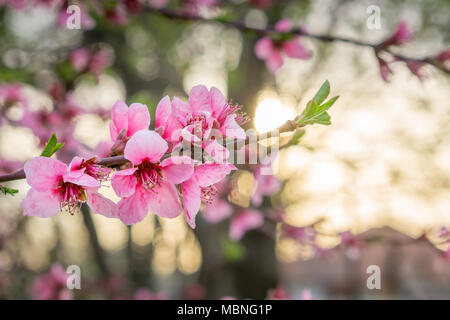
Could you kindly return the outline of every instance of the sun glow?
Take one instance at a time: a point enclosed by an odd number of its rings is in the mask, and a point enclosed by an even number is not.
[[[288,120],[294,118],[295,116],[294,108],[283,103],[277,98],[272,97],[262,99],[259,103],[256,110],[254,120],[255,127],[258,132],[267,132],[276,128],[280,126]]]

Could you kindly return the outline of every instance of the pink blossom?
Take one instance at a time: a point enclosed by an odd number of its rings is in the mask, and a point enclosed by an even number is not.
[[[126,142],[137,132],[144,129],[148,129],[150,122],[150,115],[147,106],[139,103],[132,103],[128,109],[127,105],[122,101],[117,101],[113,106],[111,114],[112,121],[110,124],[110,133],[113,143],[112,149],[113,153],[118,154],[123,152]]]
[[[234,165],[230,164],[204,163],[194,167],[194,171],[192,176],[181,184],[182,195],[185,218],[191,228],[195,228],[195,218],[200,208],[201,202],[210,203],[213,201],[213,197],[217,194],[217,190],[215,189],[214,184],[222,180],[233,170],[237,169]]]
[[[390,78],[393,73],[390,67],[389,66],[388,62],[385,61],[385,60],[378,57],[377,58],[379,63],[380,73],[382,78],[385,82],[389,82],[390,80]]]
[[[156,132],[147,130],[141,130],[134,134],[125,146],[124,153],[124,157],[133,164],[132,168],[127,169],[116,172],[111,181],[116,194],[123,198],[118,202],[119,217],[123,222],[130,225],[141,221],[147,214],[149,210],[153,213],[163,217],[173,218],[177,216],[181,213],[182,209],[178,199],[178,195],[175,184],[179,184],[185,181],[191,177],[193,173],[193,164],[191,158],[184,156],[178,156],[161,160],[168,148],[167,142]]]
[[[425,67],[424,69],[425,63],[411,60],[405,61],[408,68],[411,72],[414,75],[421,81],[429,77],[429,75],[425,69]]]
[[[262,170],[264,170],[264,166],[259,166],[254,173],[254,177],[257,184],[256,189],[251,199],[253,204],[256,206],[261,206],[262,202],[264,196],[269,196],[277,192],[281,188],[281,183],[278,178],[271,174],[262,174]]]
[[[26,107],[28,104],[27,100],[24,95],[23,90],[22,84],[18,83],[6,83],[0,85],[0,107],[7,107],[16,103],[20,103],[22,106]]]
[[[43,274],[36,277],[33,282],[30,289],[30,294],[32,299],[39,300],[69,300],[73,299],[73,294],[66,286],[68,275],[60,264],[53,264],[48,272]]]
[[[277,71],[283,64],[283,54],[291,58],[300,59],[308,59],[311,55],[309,51],[304,47],[300,41],[300,36],[296,35],[288,40],[276,40],[269,37],[264,37],[257,41],[255,45],[255,55],[260,59],[265,60],[267,68],[273,73]],[[275,29],[280,32],[289,32],[292,28],[291,20],[283,19],[275,25]]]
[[[264,222],[263,215],[258,211],[250,209],[242,211],[232,218],[230,224],[229,235],[231,239],[235,241],[239,241],[243,237],[247,231],[258,228],[262,226]]]
[[[399,45],[403,44],[412,40],[413,35],[406,22],[405,21],[401,21],[397,26],[396,30],[392,36],[383,42],[383,46]]]
[[[87,170],[88,165],[80,157],[75,157],[69,166],[55,159],[44,157],[37,157],[26,161],[24,168],[27,181],[31,187],[21,204],[25,216],[29,216],[50,217],[55,215],[62,209],[66,209],[69,213],[74,214],[75,210],[81,202],[87,202],[94,212],[110,217],[117,217],[117,206],[110,200],[102,196],[97,192],[100,187],[100,184],[96,177],[88,174],[94,172],[99,173],[100,169],[98,170],[93,169]]]
[[[113,56],[111,51],[105,48],[104,48],[95,52],[91,57],[88,68],[91,73],[98,79],[98,78],[104,70],[105,69],[112,65],[113,61]]]
[[[218,197],[216,197],[212,202],[205,205],[205,210],[203,211],[203,215],[206,220],[211,223],[217,223],[231,216],[233,212],[233,207],[229,202]]]
[[[230,180],[225,178],[218,183],[213,186],[217,191],[217,195],[209,202],[205,203],[203,212],[203,216],[205,220],[211,223],[217,223],[227,218],[231,217],[233,210],[233,206],[226,200],[226,197],[230,191]]]
[[[30,128],[35,135],[40,139],[40,146],[44,146],[50,137],[52,133],[56,134],[59,141],[64,142],[64,149],[58,153],[58,158],[65,161],[70,161],[74,153],[78,152],[80,144],[73,136],[75,128],[75,118],[84,112],[75,101],[72,95],[70,93],[66,95],[66,99],[58,102],[54,110],[51,113],[45,110],[31,111],[26,109],[22,119],[18,122],[21,124]]]
[[[79,72],[84,70],[87,66],[90,58],[90,54],[88,49],[86,48],[77,48],[70,53],[69,58],[70,62],[72,65],[75,71]]]
[[[245,116],[239,112],[241,106],[228,103],[222,94],[217,88],[213,87],[209,90],[203,85],[199,85],[192,88],[189,95],[189,103],[184,102],[175,96],[171,102],[168,96],[164,97],[158,104],[156,111],[156,130],[161,133],[163,138],[172,143],[172,147],[178,145],[182,139],[201,147],[217,162],[222,163],[227,158],[229,153],[227,149],[216,140],[227,138],[245,139],[246,135],[241,126],[247,120]]]

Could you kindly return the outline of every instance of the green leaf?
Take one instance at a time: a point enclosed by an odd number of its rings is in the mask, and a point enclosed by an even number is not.
[[[328,110],[336,101],[339,97],[340,96],[336,96],[332,98],[328,100],[328,101],[321,105],[321,108],[325,109],[323,110]]]
[[[313,98],[313,102],[314,101],[319,105],[328,97],[330,90],[330,85],[327,79],[322,85]]]
[[[41,156],[48,157],[50,157],[59,150],[63,147],[64,143],[56,143],[58,142],[57,139],[56,134],[52,134],[52,135],[48,141],[41,154]]]
[[[17,189],[14,189],[6,187],[0,187],[1,192],[5,194],[3,195],[7,195],[9,194],[13,196],[15,196],[13,195],[19,192]]]
[[[240,260],[244,257],[245,253],[245,247],[241,244],[239,242],[235,242],[229,239],[224,239],[222,242],[223,253],[226,260],[229,261],[236,261]]]
[[[300,119],[296,122],[301,126],[314,124],[331,125],[331,118],[327,111],[329,110],[331,106],[335,103],[339,96],[334,97],[322,104],[329,95],[330,89],[329,83],[330,82],[326,81],[321,87],[312,100],[308,102],[306,107],[301,114]]]

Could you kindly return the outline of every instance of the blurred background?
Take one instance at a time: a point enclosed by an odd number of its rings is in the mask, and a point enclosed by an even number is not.
[[[393,75],[389,84],[383,81],[372,49],[341,42],[324,42],[302,37],[302,44],[313,53],[309,60],[285,59],[283,67],[273,75],[253,53],[257,36],[226,27],[219,22],[187,22],[166,18],[154,12],[132,10],[134,1],[87,1],[81,30],[70,30],[60,25],[64,18],[51,2],[18,8],[16,1],[0,1],[0,87],[0,175],[20,168],[26,160],[39,155],[45,142],[54,131],[66,145],[56,157],[67,162],[76,154],[101,156],[109,146],[109,111],[116,100],[146,103],[154,119],[156,104],[165,95],[185,98],[193,85],[215,86],[236,103],[243,105],[251,120],[245,126],[263,133],[275,128],[299,114],[326,78],[331,82],[331,94],[341,96],[331,110],[332,126],[309,126],[298,143],[291,143],[280,151],[273,165],[272,191],[263,190],[267,182],[258,175],[258,167],[247,167],[233,173],[218,196],[221,209],[231,211],[224,219],[213,219],[220,207],[204,208],[197,218],[197,229],[191,230],[182,217],[166,219],[149,214],[141,223],[128,227],[117,219],[109,219],[99,215],[61,213],[51,218],[23,217],[19,205],[29,188],[24,179],[4,184],[20,191],[14,196],[0,194],[0,299],[74,298],[79,299],[159,298],[216,299],[227,296],[257,299],[280,296],[297,299],[310,295],[315,299],[431,299],[450,299],[450,257],[445,226],[450,229],[450,77],[430,66],[424,66],[429,78],[421,81],[402,64],[392,64]],[[223,10],[233,13],[233,19],[261,28],[289,17],[295,26],[305,26],[310,33],[336,35],[376,44],[391,35],[400,19],[406,21],[415,34],[414,40],[397,49],[399,53],[418,58],[435,54],[449,46],[449,1],[362,1],[342,0],[284,1],[226,1],[199,12],[207,17]],[[248,232],[238,242],[229,238],[230,219],[246,210],[255,210],[265,215],[264,224]],[[70,265],[81,266],[82,288],[65,296],[57,274]],[[381,28],[373,31],[366,27],[367,9],[371,4],[381,7]],[[381,290],[369,290],[366,285],[369,265],[379,265],[381,272]],[[118,201],[107,182],[100,192]]]

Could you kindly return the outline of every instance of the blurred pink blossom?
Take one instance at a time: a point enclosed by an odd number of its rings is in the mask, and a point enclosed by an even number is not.
[[[278,178],[271,174],[264,174],[263,169],[271,166],[269,165],[262,166],[258,166],[254,173],[254,177],[257,185],[251,199],[254,206],[261,206],[263,199],[264,196],[268,196],[272,195],[278,191],[281,187],[281,183]]]
[[[288,40],[276,40],[266,36],[258,40],[255,46],[255,55],[260,59],[265,60],[267,68],[273,73],[277,71],[283,64],[283,54],[291,58],[300,59],[306,59],[310,58],[311,54],[302,44],[300,41],[300,36],[295,35]],[[275,29],[280,32],[287,32],[292,29],[292,25],[291,21],[287,19],[280,20],[275,26]]]
[[[30,294],[32,299],[39,300],[69,300],[73,299],[73,294],[71,290],[67,289],[67,284],[66,284],[68,276],[62,266],[58,264],[53,264],[48,272],[40,275],[35,278],[30,288]]]
[[[229,233],[230,238],[235,241],[239,241],[243,237],[247,231],[261,227],[263,225],[264,221],[263,215],[258,211],[250,209],[247,209],[240,212],[231,219]]]
[[[413,36],[412,32],[405,21],[401,21],[397,26],[396,31],[392,34],[393,35],[383,42],[383,46],[400,45],[405,43],[411,41]]]

